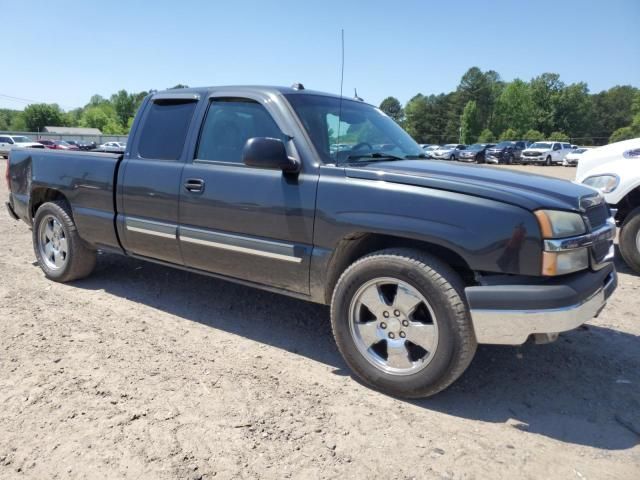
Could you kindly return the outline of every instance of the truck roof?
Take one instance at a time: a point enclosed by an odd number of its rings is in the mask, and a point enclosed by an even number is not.
[[[233,94],[244,93],[255,93],[280,95],[300,94],[325,96],[339,99],[340,95],[313,90],[304,89],[304,87],[300,88],[277,86],[253,85],[238,85],[234,86],[217,86],[169,89],[156,92],[152,96],[162,95],[183,94],[191,94],[203,97],[209,96],[213,93],[223,93],[228,92]],[[359,101],[354,98],[343,96],[343,100],[348,100]]]

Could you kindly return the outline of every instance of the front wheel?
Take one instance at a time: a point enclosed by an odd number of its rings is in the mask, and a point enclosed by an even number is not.
[[[35,254],[40,267],[48,278],[60,282],[67,282],[88,276],[94,269],[96,261],[96,251],[89,248],[79,236],[68,205],[65,201],[46,202],[38,208],[34,220],[32,236]]]
[[[453,155],[451,155],[449,159],[450,161],[454,161],[455,160],[455,156]]]
[[[545,161],[545,165],[547,166],[551,166],[552,164],[551,156],[547,156]]]
[[[468,310],[465,305],[462,280],[451,268],[430,255],[411,249],[388,249],[366,256],[352,264],[341,276],[334,290],[331,306],[332,328],[337,345],[346,362],[357,376],[367,384],[387,394],[409,398],[429,397],[446,388],[464,372],[475,354],[476,342]]]
[[[633,269],[636,273],[640,273],[640,207],[637,207],[627,216],[621,228],[619,239],[620,252],[623,258],[629,267]]]

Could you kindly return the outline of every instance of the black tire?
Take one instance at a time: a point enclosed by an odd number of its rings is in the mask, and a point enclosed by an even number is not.
[[[451,161],[455,161],[456,159],[454,155],[451,155],[449,159]]]
[[[551,166],[552,164],[551,156],[548,155],[545,160],[545,165],[547,166]]]
[[[477,154],[474,159],[475,163],[479,164],[484,163],[480,154]]]
[[[619,236],[619,241],[620,253],[627,264],[631,269],[640,274],[640,251],[637,243],[640,233],[640,207],[637,207],[628,214],[621,228]]]
[[[513,163],[513,155],[511,154],[510,153],[507,157],[506,161],[507,165],[512,165]]]
[[[334,337],[341,354],[351,369],[364,383],[389,395],[407,398],[419,398],[433,395],[445,389],[461,376],[472,360],[477,346],[468,309],[464,299],[464,286],[459,276],[447,265],[428,254],[413,249],[387,249],[363,257],[347,268],[338,281],[333,293],[331,305],[331,320]],[[431,304],[437,320],[438,342],[433,356],[427,366],[410,375],[396,375],[386,372],[370,363],[359,350],[351,333],[349,316],[351,300],[365,282],[382,277],[396,278],[411,285]]]
[[[68,282],[88,276],[94,269],[96,262],[96,251],[90,248],[86,244],[79,236],[68,205],[65,201],[54,201],[45,203],[38,208],[34,220],[32,235],[34,250],[39,265],[49,279],[59,282]],[[40,248],[41,240],[41,230],[45,228],[43,220],[48,217],[56,219],[60,225],[67,243],[67,251],[64,263],[60,268],[51,268],[44,259]]]

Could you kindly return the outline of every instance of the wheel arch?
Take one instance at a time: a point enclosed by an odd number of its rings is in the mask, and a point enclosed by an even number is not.
[[[615,206],[617,209],[615,219],[618,225],[622,225],[630,213],[640,206],[640,185],[633,188],[626,193],[622,198]]]
[[[32,221],[38,209],[44,203],[52,201],[63,201],[69,204],[68,200],[64,194],[58,190],[46,187],[37,187],[31,191],[29,203],[29,214]]]
[[[347,267],[360,258],[377,251],[389,248],[409,248],[429,253],[446,263],[458,273],[466,284],[473,282],[474,274],[464,258],[451,249],[438,244],[405,237],[367,232],[356,232],[343,237],[338,243],[330,258],[326,272],[324,286],[324,303],[329,304],[335,287],[341,274],[345,271]]]

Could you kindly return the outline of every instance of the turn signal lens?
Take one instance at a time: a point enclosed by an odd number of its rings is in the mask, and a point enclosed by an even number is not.
[[[587,248],[581,248],[577,249],[560,252],[543,252],[542,270],[542,274],[546,276],[552,276],[568,274],[588,268],[589,264],[589,253]]]

